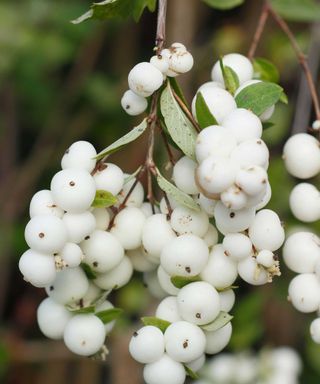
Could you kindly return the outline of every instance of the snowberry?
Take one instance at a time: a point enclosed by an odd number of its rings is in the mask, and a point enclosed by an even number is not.
[[[93,355],[99,351],[104,344],[105,336],[105,332],[104,325],[99,318],[92,314],[80,314],[74,316],[67,324],[64,333],[64,341],[67,347],[73,352],[79,355],[85,356],[89,356]]]
[[[141,62],[133,67],[129,73],[128,77],[128,81],[129,87],[133,92],[140,96],[144,97],[148,97],[158,89],[160,88],[163,82],[163,76],[161,72],[151,64],[147,62]]]
[[[75,267],[79,266],[83,258],[83,254],[81,249],[78,245],[74,243],[69,242],[65,244],[65,245],[59,254],[59,255],[67,267]]]
[[[227,128],[231,130],[235,137],[238,143],[251,139],[259,139],[262,134],[262,124],[259,118],[252,112],[243,108],[239,108],[234,110],[223,120],[222,125]]]
[[[300,273],[312,273],[315,271],[315,267],[317,263],[320,259],[320,240],[317,235],[309,232],[296,232],[288,237],[284,244],[283,251],[283,258],[286,264],[289,268],[295,272]]]
[[[197,166],[196,162],[195,162],[186,156],[184,156],[174,165],[172,177],[174,182],[179,189],[188,194],[197,194],[198,190],[194,178],[195,170]]]
[[[141,207],[142,204],[144,199],[144,190],[142,185],[139,181],[136,185],[128,198],[126,198],[132,186],[136,181],[135,177],[129,181],[124,184],[122,189],[119,193],[117,197],[119,202],[115,205],[119,205],[118,206],[123,203],[125,199],[126,199],[125,207],[126,206],[130,206]]]
[[[252,285],[261,285],[265,284],[269,281],[269,277],[267,272],[266,271],[263,267],[258,265],[256,259],[251,256],[250,256],[238,262],[238,271],[239,275],[243,280]]]
[[[179,312],[183,319],[192,323],[200,325],[206,324],[212,322],[218,315],[220,311],[220,299],[217,290],[208,283],[200,281],[202,282],[197,282],[191,283],[181,288],[177,296]]]
[[[271,268],[274,264],[276,260],[275,261],[275,257],[274,253],[268,250],[263,250],[259,251],[256,257],[257,263],[267,268]]]
[[[249,228],[249,236],[252,242],[256,249],[260,250],[265,249],[272,251],[279,249],[283,243],[285,238],[285,234],[279,218],[277,214],[273,210],[264,209],[257,213]]]
[[[95,168],[96,162],[95,158],[97,154],[96,150],[92,144],[86,141],[77,141],[70,146],[66,151],[61,161],[61,168],[64,169],[72,168],[73,169],[81,169],[90,172]]]
[[[31,219],[26,226],[25,231],[25,239],[30,248],[39,252],[50,254],[58,252],[63,248],[67,240],[67,233],[65,225],[62,220],[55,216],[51,215],[42,215],[40,216],[36,216]]]
[[[87,277],[83,271],[79,266],[74,268],[67,268],[57,272],[55,280],[51,284],[46,287],[46,291],[49,297],[58,303],[62,304],[66,304],[73,303],[82,298],[86,293],[89,287],[89,283]]]
[[[163,356],[165,349],[165,341],[163,333],[157,327],[151,326],[145,326],[133,333],[129,346],[129,351],[132,357],[137,361],[144,364],[148,363],[152,363],[159,360]]]
[[[127,256],[124,256],[121,261],[117,266],[105,273],[98,275],[94,282],[100,288],[105,290],[118,289],[125,285],[129,282],[131,277],[133,273],[133,268],[132,264]]]
[[[230,312],[234,305],[235,301],[235,294],[233,290],[231,289],[227,289],[229,290],[226,290],[219,292],[220,301],[220,305],[221,311]]]
[[[231,259],[226,254],[222,245],[218,244],[219,245],[214,246],[210,253],[208,262],[204,269],[202,270],[200,275],[203,280],[209,283],[213,286],[218,289],[222,289],[232,285],[232,283],[236,280],[237,276],[237,264]]]
[[[284,373],[290,374],[294,374],[298,375],[301,373],[302,367],[301,360],[299,356],[295,350],[289,347],[282,347],[274,348],[271,353],[271,363],[275,371],[280,371]]]
[[[121,169],[117,165],[110,163],[106,163],[104,169],[95,173],[94,178],[95,184],[97,190],[102,190],[107,191],[115,195],[119,193],[123,187],[124,181],[124,175]]]
[[[287,171],[292,175],[301,179],[306,179],[317,175],[320,171],[320,150],[319,141],[311,135],[304,133],[300,133],[292,136],[288,139],[284,146],[283,151],[283,157]]]
[[[310,325],[310,331],[311,337],[314,342],[318,344],[320,344],[320,318],[316,318],[318,319],[313,320],[311,324]]]
[[[268,177],[266,171],[261,167],[253,165],[245,168],[238,171],[236,178],[236,183],[246,194],[251,195],[257,195],[266,190],[266,188]]]
[[[230,340],[232,333],[232,328],[231,321],[224,326],[218,330],[209,332],[210,331],[205,331],[206,343],[206,353],[210,354],[214,354],[218,353],[224,349],[226,347]]]
[[[172,276],[178,275],[179,276],[193,276],[198,275],[207,263],[209,252],[206,243],[200,238],[191,234],[186,234],[178,237],[169,242],[163,249],[161,253],[161,265],[168,274]]]
[[[199,166],[196,171],[196,178],[197,184],[202,193],[208,197],[212,197],[210,195],[218,194],[222,192],[228,188],[234,183],[238,169],[237,164],[226,158],[218,159],[214,156],[210,156],[203,161]]]
[[[222,203],[228,208],[234,210],[238,210],[243,208],[247,206],[248,201],[248,197],[247,196],[237,185],[233,184],[227,189],[223,192],[221,194],[220,198]]]
[[[51,189],[54,199],[58,205],[61,208],[68,212],[75,213],[81,213],[88,209],[91,205],[94,199],[96,191],[94,180],[88,172],[80,169],[65,169],[55,174],[51,182]]]
[[[161,301],[157,308],[155,313],[156,317],[170,322],[173,323],[182,320],[180,315],[179,314],[178,305],[176,296],[168,296]]]
[[[179,235],[186,234],[193,234],[197,236],[201,237],[205,235],[208,229],[209,224],[209,220],[207,214],[203,211],[196,211],[186,207],[182,206],[177,206],[172,212],[170,220],[171,226],[174,231]]]
[[[177,362],[171,358],[165,353],[159,360],[153,363],[146,364],[143,371],[143,376],[146,384],[184,384],[186,376],[185,370],[182,364]]]
[[[67,213],[63,216],[62,220],[67,230],[68,240],[71,242],[79,243],[84,240],[84,238],[90,235],[94,230],[96,226],[96,221],[94,215],[88,211],[83,212],[75,214],[71,213]]]
[[[202,330],[197,326],[186,321],[179,321],[170,325],[166,330],[164,334],[165,344],[166,353],[173,359],[178,362],[187,363],[192,361],[202,356],[205,350],[206,344],[206,339]]]
[[[206,243],[209,248],[217,244],[218,242],[218,232],[216,228],[210,223],[208,229],[206,233],[203,237],[203,239]]]
[[[167,56],[165,55],[161,55],[155,55],[151,57],[150,62],[154,67],[158,69],[161,73],[165,74],[168,72],[169,68],[169,61]]]
[[[236,372],[237,366],[236,357],[231,354],[220,354],[210,361],[207,367],[206,371],[208,377],[215,382],[223,384],[227,384],[231,383],[234,379],[234,373]]]
[[[160,265],[157,270],[157,275],[160,286],[165,292],[171,295],[176,295],[179,293],[179,289],[173,285],[172,281],[171,283],[171,278],[169,274],[165,271],[163,267]]]
[[[130,250],[135,249],[141,245],[142,237],[142,232],[143,228],[146,218],[142,211],[138,208],[134,207],[127,207],[120,211],[116,217],[112,227],[111,232],[120,242],[125,250]]]
[[[312,129],[317,130],[317,132],[320,128],[320,120],[315,120],[312,124]]]
[[[201,193],[200,193],[198,198],[198,202],[201,208],[206,212],[209,217],[213,217],[214,215],[214,209],[217,202],[218,201],[214,200],[208,198]]]
[[[81,244],[82,251],[85,256],[84,261],[86,263],[95,271],[101,273],[108,271],[112,269],[118,265],[122,260],[124,255],[124,251],[123,247],[118,239],[112,234],[108,232],[100,230],[95,230],[91,235],[86,238]]]
[[[231,160],[232,160],[242,168],[251,167],[254,165],[259,166],[265,169],[268,167],[269,153],[268,149],[265,143],[260,139],[250,139],[240,143],[232,152],[230,156]]]
[[[193,57],[189,51],[180,49],[179,50],[175,50],[169,57],[169,70],[167,73],[168,76],[174,77],[180,74],[186,73],[186,72],[190,71],[193,66],[194,62]]]
[[[292,279],[289,285],[289,297],[293,306],[299,311],[302,312],[307,313],[316,311],[319,307],[320,301],[320,283],[318,278],[313,274],[309,273],[305,273],[296,276]]]
[[[272,195],[272,191],[271,186],[269,182],[267,182],[266,188],[265,192],[262,193],[262,197],[261,194],[257,196],[256,197],[252,196],[248,199],[248,205],[251,206],[255,206],[255,208],[257,211],[263,208],[268,204],[270,200]],[[257,199],[259,200],[257,204]]]
[[[114,308],[113,304],[110,301],[106,300],[100,304],[95,307],[95,314],[97,314],[100,312],[106,311]],[[112,330],[115,324],[116,320],[114,320],[104,324],[105,332],[106,335],[110,333]]]
[[[92,213],[95,218],[96,222],[96,229],[105,230],[108,228],[110,221],[110,215],[109,211],[105,208],[96,208],[92,210]]]
[[[160,300],[167,296],[167,292],[163,289],[158,278],[158,271],[149,271],[151,272],[147,272],[143,273],[143,283],[144,285],[148,290],[152,296]],[[177,291],[179,290],[173,286]]]
[[[225,89],[224,84],[221,83],[216,81],[209,81],[205,83],[204,83],[198,88],[197,93],[203,90],[204,89],[212,87],[217,87],[223,89]]]
[[[139,272],[145,272],[154,270],[156,268],[156,264],[147,257],[143,252],[141,248],[137,248],[137,249],[126,251],[126,255],[129,257],[134,269],[135,270]]]
[[[318,189],[313,185],[309,183],[301,183],[296,185],[291,192],[289,201],[291,210],[294,216],[300,220],[304,222],[312,222],[320,219],[320,193]]]
[[[99,288],[94,284],[89,281],[89,286],[87,290],[78,303],[81,304],[83,304],[83,308],[84,307],[90,306],[101,298],[102,292],[101,294],[101,289]],[[108,293],[104,293],[104,296],[108,295],[106,294]]]
[[[145,216],[147,218],[155,214],[160,212],[159,207],[154,204],[148,203],[150,202],[145,202],[141,205],[140,209],[141,211]]]
[[[45,298],[40,304],[37,310],[37,321],[40,329],[43,334],[47,337],[53,339],[62,339],[65,327],[72,316],[71,312],[66,309],[63,305],[57,303],[50,298]]]
[[[211,113],[219,124],[222,124],[223,120],[237,107],[234,99],[230,93],[225,90],[218,87],[206,87],[208,88],[203,88],[200,92],[203,98]],[[193,116],[197,119],[196,105],[197,93],[192,101],[192,110]]]
[[[223,242],[223,246],[228,256],[234,260],[238,261],[252,255],[253,253],[252,247],[252,243],[249,237],[241,233],[229,233],[224,237]]]
[[[228,66],[237,74],[239,81],[240,85],[247,81],[252,79],[253,75],[253,67],[249,59],[241,54],[235,53],[224,55],[222,59],[224,67]],[[211,74],[212,80],[224,83],[224,80],[220,64],[220,61],[217,61],[213,67]]]
[[[169,213],[167,201],[164,197],[160,200],[160,212],[163,214],[168,215]],[[179,205],[179,203],[170,196],[167,196],[167,198],[170,204],[170,207],[173,209]]]
[[[236,141],[234,136],[231,130],[221,126],[217,125],[212,125],[202,130],[197,137],[196,141],[196,145],[195,149],[197,161],[200,163],[210,156],[213,156],[217,158],[226,157],[230,155],[232,151],[236,148]]]
[[[158,258],[159,258],[163,248],[167,244],[177,236],[172,229],[170,223],[167,219],[166,214],[155,214],[146,219],[143,229],[142,234],[142,243],[147,253]]]
[[[19,262],[19,269],[23,276],[25,280],[29,282],[33,285],[37,287],[44,287],[49,284],[53,282],[56,276],[56,271],[54,258],[53,256],[40,253],[31,249],[29,249],[20,257]]]
[[[134,116],[138,115],[142,113],[147,109],[148,103],[146,98],[135,93],[131,90],[127,90],[123,95],[121,99],[121,105],[122,107],[129,115]]]
[[[30,204],[29,210],[30,218],[41,215],[53,215],[59,217],[57,218],[62,218],[64,211],[55,204],[52,194],[50,190],[41,190],[36,193],[32,198]]]
[[[188,368],[189,368],[194,372],[196,372],[200,370],[204,365],[206,361],[206,357],[205,354],[202,354],[200,357],[186,364]]]
[[[239,210],[231,210],[226,207],[222,202],[218,202],[215,208],[215,215],[216,225],[219,231],[224,234],[239,232],[246,230],[250,225],[254,218],[255,214],[255,208],[246,208]]]

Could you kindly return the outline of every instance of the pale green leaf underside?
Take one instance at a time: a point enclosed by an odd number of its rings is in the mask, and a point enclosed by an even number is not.
[[[232,316],[226,312],[222,311],[221,311],[217,318],[212,322],[208,324],[204,325],[201,325],[201,328],[206,331],[213,332],[211,331],[216,331],[224,326],[232,320],[233,316]]]

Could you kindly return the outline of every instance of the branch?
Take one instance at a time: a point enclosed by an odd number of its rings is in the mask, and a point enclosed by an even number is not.
[[[185,104],[182,99],[178,96],[176,92],[172,89],[172,92],[175,99],[194,127],[198,133],[201,131],[201,130],[198,124],[194,118],[188,107]]]
[[[248,56],[249,59],[252,60],[255,54],[258,45],[261,39],[269,14],[269,7],[267,3],[266,2],[263,6],[257,25],[251,45],[249,49]]]

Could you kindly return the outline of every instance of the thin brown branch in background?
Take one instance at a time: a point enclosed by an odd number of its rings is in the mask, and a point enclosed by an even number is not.
[[[249,49],[248,56],[248,57],[251,61],[256,53],[257,47],[260,41],[265,28],[266,23],[269,15],[269,8],[268,4],[264,4],[257,24],[256,31],[255,31],[251,45]]]

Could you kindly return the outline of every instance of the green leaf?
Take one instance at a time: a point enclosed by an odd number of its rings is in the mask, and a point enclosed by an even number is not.
[[[320,21],[320,5],[317,1],[313,0],[271,0],[271,3],[275,11],[281,15],[284,18],[291,21],[304,22]]]
[[[213,8],[222,10],[226,10],[234,8],[244,3],[244,0],[203,0],[206,4]]]
[[[190,283],[194,282],[199,281],[201,280],[199,276],[193,276],[189,277],[185,276],[172,276],[170,279],[173,285],[179,289]]]
[[[173,140],[178,146],[182,151],[183,153],[192,159],[195,159],[195,144],[197,133],[195,129],[190,121],[183,112],[174,97],[171,88],[170,83],[167,83],[167,85],[164,89],[161,95],[160,102],[161,112],[164,118],[165,124],[170,135]]]
[[[234,95],[236,91],[239,87],[239,80],[238,76],[232,68],[228,66],[224,66],[222,57],[219,60],[220,66],[224,80],[225,86],[228,91],[233,95]]]
[[[87,278],[90,280],[94,280],[97,276],[96,274],[87,263],[82,262],[80,265],[85,273]]]
[[[233,316],[232,316],[226,312],[222,311],[221,311],[217,318],[212,322],[208,324],[202,325],[201,326],[202,329],[209,332],[216,331],[224,326],[232,320]]]
[[[253,61],[253,65],[255,76],[253,77],[267,82],[269,82],[278,83],[280,77],[279,72],[275,65],[273,63],[266,59],[262,58],[254,58]]]
[[[132,130],[109,146],[99,153],[96,157],[97,161],[112,153],[115,152],[136,139],[143,134],[148,126],[146,117],[138,126],[132,129]]]
[[[182,205],[194,210],[199,211],[200,211],[199,205],[195,202],[193,198],[184,192],[182,191],[172,184],[162,176],[159,170],[157,168],[157,180],[159,187],[176,201]]]
[[[281,96],[283,89],[279,85],[272,83],[263,82],[259,82],[248,86],[243,89],[235,98],[238,108],[243,108],[251,110],[254,113],[259,116],[268,108],[278,102]]]
[[[279,97],[279,101],[287,105],[288,103],[288,97],[284,91],[281,93],[280,99]]]
[[[168,78],[171,86],[174,91],[184,103],[187,107],[188,105],[188,103],[184,95],[182,90],[175,77],[170,77]]]
[[[240,286],[232,285],[231,286],[225,287],[220,289],[219,287],[217,290],[219,292],[223,292],[227,291],[231,289],[233,290],[234,289],[238,289],[239,287]]]
[[[188,376],[194,380],[195,380],[199,379],[199,375],[186,365],[184,365],[185,371],[187,375]]]
[[[101,20],[105,20],[118,17],[123,18],[127,18],[131,15],[137,23],[139,20],[143,12],[146,7],[152,12],[155,10],[156,0],[105,0],[105,1],[94,3],[90,6],[90,10],[86,12],[82,15],[76,19],[71,21],[74,24],[78,24],[85,21],[90,19]]]
[[[218,124],[215,118],[211,113],[207,104],[201,92],[201,91],[197,93],[196,102],[196,112],[198,123],[201,128],[203,128],[207,127],[211,125],[216,125]]]
[[[118,318],[123,312],[123,309],[119,308],[111,308],[109,309],[95,313],[95,317],[96,316],[105,324],[109,323],[114,320]]]
[[[155,317],[142,317],[141,320],[142,321],[144,325],[149,325],[154,326],[158,328],[164,333],[166,329],[170,326],[171,323],[165,320]]]
[[[264,122],[262,123],[263,129],[264,130],[268,129],[274,126],[274,123],[272,122]]]
[[[74,314],[87,314],[94,313],[95,309],[95,306],[91,306],[75,309],[72,308],[67,306],[67,309]]]
[[[113,205],[117,202],[117,198],[111,193],[107,191],[101,190],[97,190],[96,193],[94,200],[91,205],[92,207],[97,208],[105,208],[109,207]]]

